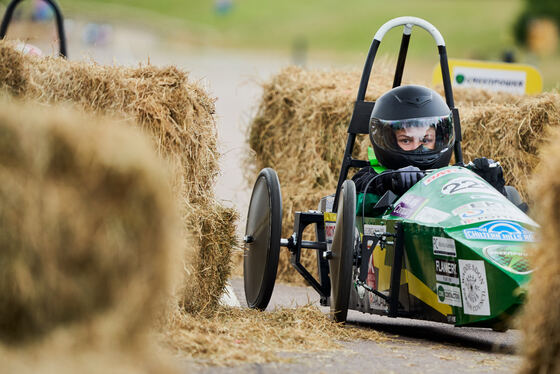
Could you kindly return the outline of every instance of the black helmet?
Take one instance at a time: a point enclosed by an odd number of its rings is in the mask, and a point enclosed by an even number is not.
[[[384,166],[391,169],[396,169],[411,165],[424,170],[443,167],[449,164],[455,139],[455,133],[452,112],[440,95],[431,89],[415,85],[398,86],[387,92],[377,99],[370,120],[369,135],[378,161]]]

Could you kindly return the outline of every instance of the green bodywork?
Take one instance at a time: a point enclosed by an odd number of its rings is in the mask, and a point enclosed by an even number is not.
[[[395,224],[401,222],[404,226],[404,246],[405,250],[399,298],[403,314],[415,318],[451,323],[457,326],[475,326],[500,327],[506,323],[523,302],[530,271],[525,247],[533,242],[536,223],[484,180],[466,168],[456,167],[446,167],[430,173],[403,195],[383,215],[376,217],[366,217],[362,226],[361,211],[357,216],[357,225],[360,233],[382,232],[395,233]],[[394,253],[394,244],[388,239],[383,246],[377,245],[369,259],[368,286],[386,295],[390,293],[390,276]],[[387,303],[355,282],[350,303],[351,308],[370,313],[385,314],[388,309]]]

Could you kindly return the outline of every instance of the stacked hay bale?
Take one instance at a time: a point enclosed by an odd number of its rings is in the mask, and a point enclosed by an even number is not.
[[[0,88],[22,98],[48,103],[72,103],[82,110],[131,120],[153,139],[159,154],[174,165],[174,179],[172,185],[183,219],[185,236],[187,232],[193,232],[198,254],[191,270],[187,269],[180,302],[188,312],[212,311],[217,305],[230,272],[230,253],[236,241],[235,228],[236,212],[217,203],[214,198],[213,187],[218,171],[214,101],[200,87],[188,81],[188,75],[174,67],[160,68],[146,66],[135,68],[101,66],[92,63],[72,62],[57,58],[36,58],[18,53],[9,42],[0,42]]]
[[[535,211],[539,213],[535,218],[541,226],[540,231],[539,242],[531,254],[534,271],[529,286],[529,296],[521,320],[521,327],[523,335],[520,348],[524,357],[522,373],[556,373],[560,371],[560,310],[557,306],[560,298],[560,279],[558,275],[560,271],[560,242],[557,237],[560,229],[560,150],[557,143],[560,139],[560,129],[554,129],[549,136],[550,142],[542,151],[542,163],[538,166],[532,179],[531,192],[535,202]]]
[[[283,237],[289,237],[293,231],[294,212],[317,208],[320,198],[334,193],[344,150],[347,128],[351,115],[360,78],[360,71],[310,71],[295,67],[288,67],[280,72],[264,85],[263,97],[256,116],[250,126],[248,142],[254,153],[247,163],[251,172],[247,177],[253,183],[257,172],[264,167],[272,167],[277,171],[281,185],[283,209]],[[384,67],[377,70],[381,75],[375,74],[371,80],[367,99],[372,100],[391,88],[392,80],[389,70]],[[278,279],[290,282],[301,282],[302,278],[292,268],[289,261],[289,251],[282,251],[278,271]],[[302,254],[302,264],[311,269],[316,268],[315,251],[307,251]],[[356,143],[356,154],[362,155],[366,154],[369,141],[368,137],[361,137]]]
[[[500,161],[504,171],[504,176],[507,183],[517,188],[525,199],[529,198],[527,186],[533,170],[539,161],[538,148],[548,140],[547,131],[551,128],[560,127],[560,95],[556,93],[544,93],[537,96],[517,96],[501,94],[494,94],[491,100],[478,102],[474,101],[466,102],[461,98],[464,91],[458,91],[456,102],[461,114],[461,122],[463,133],[463,146],[465,160],[471,160],[477,157],[485,156]]]
[[[21,104],[1,99],[0,107],[0,256],[0,350],[3,354],[3,369],[10,371],[9,357],[19,355],[17,349],[33,346],[39,351],[49,351],[55,345],[64,363],[72,359],[69,350],[97,344],[113,354],[114,361],[119,361],[118,352],[126,350],[125,358],[144,348],[146,336],[172,291],[172,282],[175,277],[177,250],[180,243],[180,221],[172,201],[169,183],[170,172],[157,156],[148,141],[137,132],[106,119],[92,119],[74,111],[41,107],[35,103]],[[31,365],[32,358],[24,356],[15,363]],[[136,356],[140,366],[147,362]],[[50,365],[57,365],[51,358]]]
[[[334,192],[338,177],[347,135],[347,129],[361,75],[360,71],[309,71],[294,67],[290,67],[283,70],[263,86],[264,92],[257,114],[250,126],[248,141],[253,153],[247,160],[250,172],[248,178],[252,183],[258,170],[264,167],[272,167],[278,172],[283,194],[283,235],[287,238],[293,231],[293,216],[295,211],[315,208],[320,198]],[[456,90],[455,95],[455,105],[459,108],[464,139],[463,144],[465,161],[484,156],[500,161],[504,168],[506,182],[515,186],[525,198],[527,179],[537,162],[536,146],[541,143],[545,129],[560,125],[560,94],[548,93],[537,96],[516,96],[477,90]],[[376,65],[366,100],[374,100],[392,87],[393,72],[385,66]],[[286,281],[301,281],[301,277],[289,265],[289,253],[283,252],[279,267],[279,278]],[[358,137],[355,149],[355,157],[365,159],[369,140],[367,136]],[[312,254],[303,258],[304,265],[313,268],[316,260]]]

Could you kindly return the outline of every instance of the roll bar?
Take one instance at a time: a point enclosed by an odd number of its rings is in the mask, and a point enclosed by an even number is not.
[[[361,78],[353,114],[349,126],[347,143],[338,182],[333,208],[335,211],[338,204],[339,193],[342,185],[347,176],[350,167],[362,167],[369,164],[365,161],[352,159],[352,153],[355,143],[356,134],[360,133],[367,134],[369,126],[369,116],[376,103],[364,101],[372,68],[380,43],[387,32],[393,28],[400,26],[404,26],[403,34],[393,82],[393,88],[401,85],[404,68],[411,34],[414,26],[422,28],[431,34],[436,43],[439,55],[445,98],[447,105],[451,109],[455,123],[455,133],[454,156],[457,163],[463,163],[463,156],[461,146],[461,131],[458,111],[454,106],[454,102],[445,42],[440,32],[431,23],[416,17],[406,16],[392,19],[381,26],[375,34],[368,53]]]
[[[59,7],[54,0],[44,0],[51,8],[55,14],[56,24],[59,41],[59,55],[67,59],[66,37],[65,39],[64,22],[63,17]],[[8,5],[0,26],[0,39],[4,39],[6,35],[8,27],[11,21],[14,12],[17,6],[23,0],[12,0]]]

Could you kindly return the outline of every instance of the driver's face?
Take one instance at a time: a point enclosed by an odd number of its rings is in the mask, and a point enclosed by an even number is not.
[[[435,146],[436,135],[435,128],[431,126],[427,127],[411,127],[403,129],[396,130],[395,132],[397,143],[400,148],[405,151],[411,151],[416,149],[422,145],[427,148],[433,150]]]

